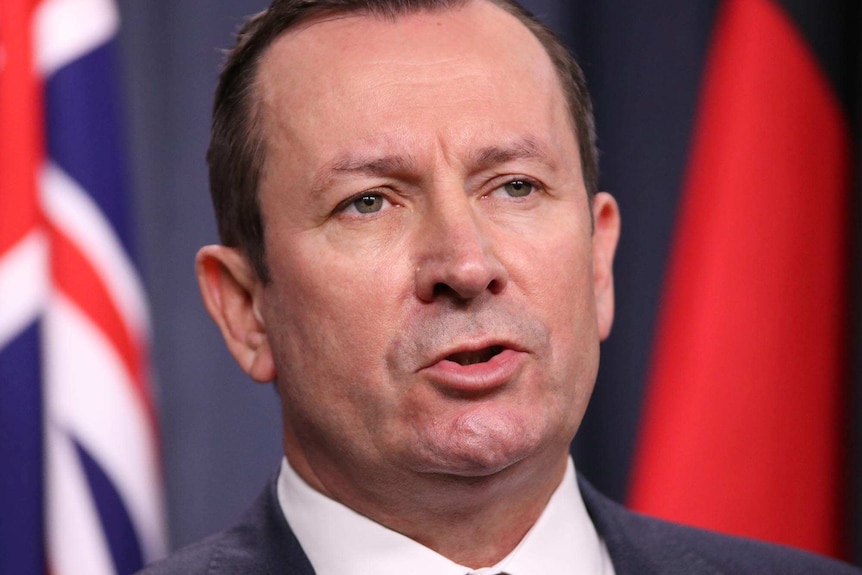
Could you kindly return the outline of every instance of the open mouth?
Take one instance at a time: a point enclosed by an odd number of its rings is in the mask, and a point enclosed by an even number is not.
[[[467,366],[485,362],[504,351],[504,346],[495,345],[480,350],[461,352],[452,354],[446,357],[447,360],[457,363],[463,366]]]

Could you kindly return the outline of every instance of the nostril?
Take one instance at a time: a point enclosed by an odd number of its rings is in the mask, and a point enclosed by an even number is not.
[[[464,302],[470,300],[473,296],[472,294],[468,295],[462,292],[465,291],[456,289],[447,283],[445,282],[440,282],[434,285],[433,294],[435,298],[443,298],[458,302]]]
[[[447,283],[441,282],[436,284],[435,285],[433,291],[434,298],[440,300],[448,300],[457,304],[465,304],[481,293],[482,292],[474,293],[456,289]]]
[[[490,281],[486,289],[490,292],[494,294],[500,293],[503,289],[505,282],[495,278]]]
[[[454,290],[446,284],[441,282],[435,284],[433,289],[433,293],[435,297],[454,294]]]
[[[458,290],[451,286],[445,282],[439,282],[435,284],[432,291],[435,298],[444,297],[450,298],[456,300],[468,300],[479,295],[485,291],[495,294],[500,293],[505,283],[493,278],[487,285],[484,290],[479,290],[475,293],[469,292],[465,289]]]

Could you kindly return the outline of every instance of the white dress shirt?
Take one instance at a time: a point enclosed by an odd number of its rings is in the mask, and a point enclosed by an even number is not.
[[[491,575],[503,572],[512,575],[615,575],[606,546],[598,535],[586,509],[577,485],[573,461],[569,459],[563,479],[537,521],[514,550],[496,565],[475,570],[457,564],[427,547],[362,515],[316,491],[301,479],[284,458],[282,462],[277,488],[279,504],[290,526],[318,575]]]

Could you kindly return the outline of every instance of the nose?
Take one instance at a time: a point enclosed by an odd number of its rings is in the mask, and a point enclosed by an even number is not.
[[[468,198],[462,196],[459,200],[429,209],[418,232],[420,247],[416,264],[416,291],[420,300],[429,302],[444,298],[461,302],[468,301],[487,293],[496,294],[504,289],[508,280],[507,270],[495,253],[496,247],[484,228],[489,223],[483,222]]]

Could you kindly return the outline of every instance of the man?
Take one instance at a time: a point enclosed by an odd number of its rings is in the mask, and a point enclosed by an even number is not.
[[[257,382],[275,381],[282,405],[284,460],[277,478],[242,523],[153,567],[148,573],[488,574],[611,573],[852,573],[851,567],[790,550],[690,530],[630,514],[577,481],[568,450],[588,403],[598,367],[599,343],[610,331],[613,314],[612,262],[619,230],[618,206],[610,195],[599,193],[591,108],[580,70],[550,33],[509,0],[282,0],[248,23],[226,65],[217,94],[210,154],[211,184],[223,245],[204,247],[196,260],[204,300],[239,365]]]

